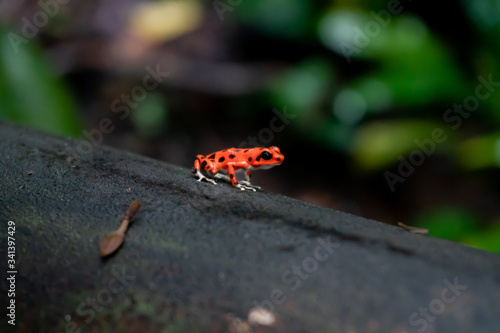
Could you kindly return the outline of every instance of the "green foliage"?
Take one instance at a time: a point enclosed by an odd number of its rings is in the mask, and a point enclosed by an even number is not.
[[[239,20],[245,24],[250,25],[262,31],[266,34],[274,35],[283,38],[287,38],[306,37],[312,30],[312,24],[311,19],[312,15],[312,5],[310,1],[304,0],[259,0],[257,1],[242,1],[241,4],[235,7],[234,11]]]
[[[81,124],[75,111],[75,106],[66,88],[50,67],[33,40],[28,40],[27,44],[21,44],[17,53],[12,44],[7,31],[0,29],[0,117],[40,129],[65,135],[78,136],[81,129]]]
[[[138,106],[131,114],[132,123],[140,134],[146,137],[152,138],[158,136],[163,133],[168,124],[168,110],[164,96],[157,93],[148,93],[147,97]]]
[[[468,77],[458,63],[459,59],[449,46],[425,25],[424,21],[404,11],[397,15],[382,18],[385,22],[374,16],[372,11],[346,8],[333,8],[321,18],[318,30],[318,35],[323,44],[343,58],[350,67],[365,62],[371,65],[368,70],[350,79],[342,90],[336,92],[333,115],[344,129],[349,129],[353,135],[343,143],[350,146],[350,153],[355,165],[364,170],[381,171],[398,162],[398,157],[407,155],[417,148],[415,141],[430,138],[433,128],[444,128],[449,139],[445,144],[437,146],[436,152],[453,156],[464,171],[476,171],[500,166],[500,135],[495,126],[492,132],[471,137],[458,128],[453,132],[443,120],[443,116],[447,109],[463,103],[466,98],[475,95],[478,84],[478,74]],[[436,205],[435,209],[416,217],[417,224],[430,230],[431,235],[461,242],[492,251],[500,251],[498,239],[500,227],[484,228],[474,213],[463,209]],[[497,5],[477,0],[465,2],[471,18],[485,33],[484,37],[491,43],[483,43],[476,60],[483,78],[500,70],[500,51],[497,46],[500,28]],[[493,124],[500,124],[500,92],[492,91],[488,98],[479,100],[478,112],[460,116],[467,127],[473,126],[478,118],[494,119]],[[386,119],[360,122],[369,115],[380,115],[398,110],[399,115],[397,120],[390,116]],[[435,114],[424,111],[424,107],[431,108],[441,106]],[[324,135],[322,140],[331,141],[332,135]],[[420,113],[417,119],[411,112],[419,109]],[[354,118],[359,124],[341,120]],[[500,77],[493,74],[494,82],[500,81]],[[331,131],[344,132],[332,126]]]
[[[352,142],[351,152],[355,162],[362,170],[378,170],[385,167],[386,168],[396,161],[400,155],[405,155],[418,148],[415,142],[421,140],[427,139],[431,137],[434,129],[438,128],[439,124],[433,122],[414,119],[408,119],[399,121],[386,121],[372,122],[359,128]]]
[[[445,238],[479,248],[495,252],[500,252],[500,221],[496,221],[491,227],[481,228],[481,222],[475,213],[462,207],[450,206],[445,206],[423,213],[416,217],[415,224],[424,228],[429,229],[429,235],[436,237]]]
[[[492,167],[500,167],[500,133],[495,133],[486,135],[479,136],[465,140],[458,146],[458,157],[459,161],[464,168],[468,170],[475,170]]]
[[[425,212],[416,217],[415,225],[428,229],[429,229],[429,235],[442,238],[445,238],[456,241],[461,241],[464,235],[469,235],[478,231],[479,229],[479,222],[476,216],[471,212],[463,208],[451,206],[444,206]]]
[[[322,42],[345,59],[346,63],[350,65],[353,60],[361,60],[370,61],[375,65],[374,69],[359,77],[354,77],[351,84],[356,91],[368,81],[376,81],[383,85],[388,91],[390,102],[386,107],[416,106],[431,102],[441,101],[461,97],[466,91],[466,80],[450,53],[443,47],[443,43],[430,33],[424,23],[416,17],[403,14],[399,16],[388,19],[386,26],[378,22],[373,16],[355,11],[343,9],[330,12],[321,21],[318,33]],[[368,109],[375,109],[376,105],[367,104]],[[373,25],[379,30],[373,30]]]
[[[320,106],[320,102],[324,99],[332,82],[334,81],[335,77],[333,69],[326,60],[319,58],[312,58],[300,63],[286,71],[276,79],[271,88],[271,96],[275,105],[286,105],[292,109],[301,113],[301,116],[306,117],[313,115],[318,112]]]
[[[487,250],[494,252],[500,252],[500,241],[499,243],[500,235],[500,221],[496,221],[494,225],[490,227],[481,229],[474,233],[468,234],[464,234],[460,240],[462,242],[471,246]]]

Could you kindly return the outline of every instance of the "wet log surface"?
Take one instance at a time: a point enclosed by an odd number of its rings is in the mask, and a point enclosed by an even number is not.
[[[7,273],[7,221],[15,221],[16,258],[15,301],[15,326],[7,324],[9,317],[2,315],[0,332],[230,332],[238,322],[244,322],[251,308],[258,306],[271,310],[277,318],[273,327],[251,327],[256,332],[500,332],[500,256],[452,242],[409,233],[399,228],[300,201],[274,193],[241,191],[220,180],[218,185],[196,182],[190,170],[121,151],[99,146],[92,149],[82,141],[55,136],[0,122],[0,204],[2,271]],[[103,261],[99,256],[99,244],[105,234],[118,228],[121,216],[135,198],[143,205],[128,229],[123,246],[113,255]],[[3,277],[0,284],[5,313],[9,281]]]

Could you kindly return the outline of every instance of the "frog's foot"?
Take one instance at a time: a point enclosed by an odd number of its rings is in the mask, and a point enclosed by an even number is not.
[[[214,184],[218,184],[213,179],[206,177],[198,170],[195,171],[195,176],[199,177],[198,178],[197,181],[200,182],[203,180],[210,182]]]
[[[250,183],[250,181],[241,181],[240,183],[249,187],[256,188],[254,189],[259,189],[260,191],[261,187],[259,186],[257,186]]]
[[[240,183],[237,183],[233,186],[237,188],[238,188],[243,191],[247,190],[252,191],[257,191],[254,187],[246,185],[244,185]]]
[[[242,181],[241,183],[237,183],[234,185],[237,189],[238,188],[243,191],[244,190],[249,190],[256,191],[256,187],[246,185],[242,184]]]

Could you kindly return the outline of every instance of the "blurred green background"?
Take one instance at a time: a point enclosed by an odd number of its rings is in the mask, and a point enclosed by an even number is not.
[[[71,2],[65,0],[13,1],[0,3],[0,117],[54,133],[85,138],[94,146],[105,144],[191,168],[194,156],[236,146],[279,146],[287,159],[281,167],[256,174],[253,181],[267,189],[318,204],[393,224],[400,222],[429,229],[429,234],[500,253],[500,190],[499,186],[500,140],[500,1],[468,0],[435,4],[412,1],[333,1],[283,0],[147,1],[127,0]]]

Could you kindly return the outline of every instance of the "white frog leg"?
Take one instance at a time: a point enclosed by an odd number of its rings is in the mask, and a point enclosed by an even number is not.
[[[198,178],[198,180],[196,181],[201,182],[203,180],[205,180],[214,184],[218,184],[214,180],[205,176],[198,170],[196,170],[195,176],[199,177]]]
[[[246,181],[240,181],[242,182],[237,182],[234,186],[241,189],[242,190],[251,190],[255,191],[255,188],[260,189],[260,187],[256,186],[253,185]],[[218,173],[218,174],[214,176],[219,179],[223,179],[228,181],[231,182],[231,178],[228,176],[224,174]]]
[[[219,172],[219,173],[214,176],[215,178],[227,180],[229,182],[231,181],[229,177],[229,176],[226,175]]]
[[[241,183],[247,186],[257,189],[261,189],[261,187],[254,185],[250,183],[251,173],[251,171],[247,171],[245,172],[245,176],[246,180],[245,181],[241,181]]]
[[[249,190],[256,191],[256,188],[252,187],[254,186],[249,186],[242,184],[242,182],[238,183],[236,183],[235,186],[236,187],[240,189],[241,190]]]

